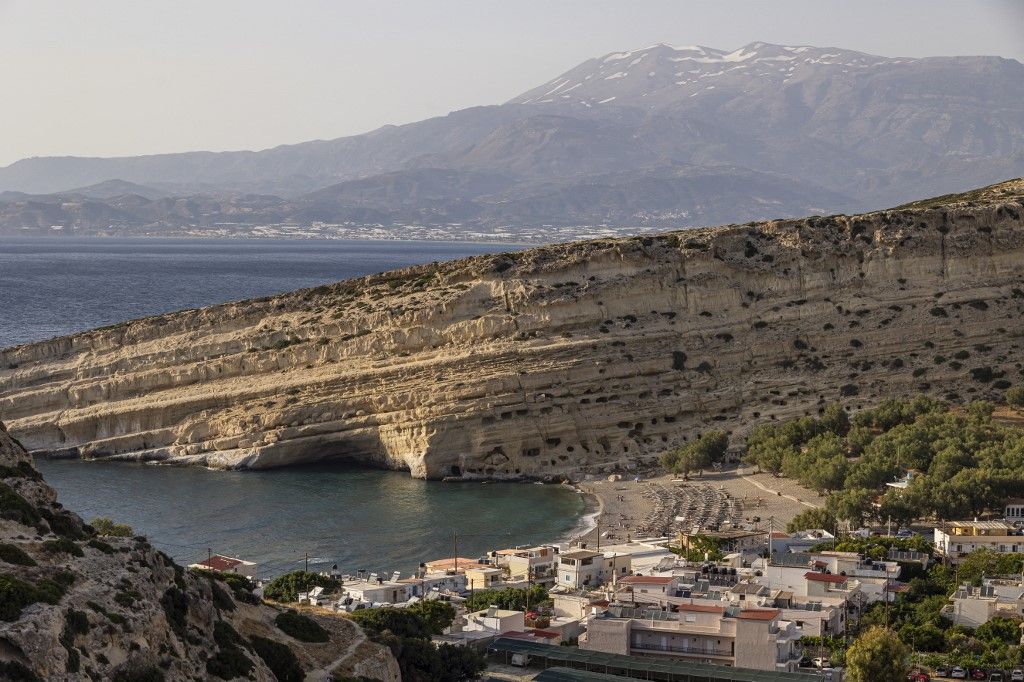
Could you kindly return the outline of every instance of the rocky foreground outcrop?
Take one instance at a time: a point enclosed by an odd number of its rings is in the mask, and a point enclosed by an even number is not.
[[[368,641],[353,622],[337,618],[319,619],[331,634],[329,643],[303,644],[274,627],[278,609],[240,599],[226,583],[186,571],[142,538],[97,537],[93,529],[56,503],[56,495],[35,470],[28,455],[0,424],[0,680],[107,680],[132,681],[232,679],[239,677],[269,682],[298,676],[276,676],[268,657],[279,664],[284,657],[267,654],[267,645],[252,644],[262,638],[290,648],[309,679],[327,679],[328,667],[341,676],[362,676],[384,680],[399,680],[398,665],[388,649]]]
[[[787,220],[566,244],[416,267],[273,297],[163,315],[0,352],[0,413],[28,447],[93,457],[123,457],[222,467],[270,467],[343,458],[409,470],[417,477],[553,476],[631,466],[710,428],[739,431],[755,421],[813,413],[829,400],[868,404],[882,397],[926,391],[954,401],[996,395],[1019,378],[1024,279],[1024,179],[866,215]]]

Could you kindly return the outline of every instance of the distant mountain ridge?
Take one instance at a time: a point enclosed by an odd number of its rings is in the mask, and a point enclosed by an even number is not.
[[[0,194],[0,230],[44,229],[57,224],[89,230],[113,226],[171,230],[228,221],[255,224],[286,222],[394,224],[683,226],[818,213],[849,212],[1024,174],[1024,64],[999,57],[886,58],[838,48],[776,45],[758,42],[730,51],[705,47],[660,45],[593,58],[502,105],[471,108],[408,125],[384,127],[363,135],[283,146],[257,152],[203,152],[106,159],[66,157],[25,159],[0,170],[0,189],[57,197]],[[67,202],[68,187],[87,187],[116,180],[150,188],[147,195],[125,186],[124,196],[141,196],[145,202],[77,190],[78,200]]]

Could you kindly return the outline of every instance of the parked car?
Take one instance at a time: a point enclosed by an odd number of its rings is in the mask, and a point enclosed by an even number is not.
[[[908,674],[907,678],[908,682],[930,682],[930,676],[925,671],[918,669],[912,669]]]
[[[1024,669],[1018,668],[1011,670],[1010,677],[1011,682],[1024,682]]]
[[[950,676],[953,679],[967,679],[967,671],[963,668],[959,666],[954,666],[951,671]]]
[[[828,658],[820,657],[814,657],[812,661],[813,666],[819,668],[826,668],[831,667],[831,663]]]
[[[941,665],[934,669],[934,677],[948,678],[950,675],[950,667],[945,665]]]
[[[988,678],[989,682],[1005,682],[1005,677],[1003,671],[993,671],[989,673]]]
[[[975,680],[987,680],[987,674],[985,670],[978,668],[970,669],[969,678]]]

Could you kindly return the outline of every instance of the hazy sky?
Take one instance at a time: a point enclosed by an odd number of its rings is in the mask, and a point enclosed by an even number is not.
[[[845,47],[890,56],[992,54],[1024,60],[1024,0],[714,0],[707,2],[688,0],[428,0],[390,1],[139,0],[0,0],[0,166],[31,155],[124,155],[205,149],[256,149],[312,139],[327,139],[366,131],[387,123],[406,123],[477,104],[500,103],[555,76],[590,57],[660,42],[734,48],[753,41]]]

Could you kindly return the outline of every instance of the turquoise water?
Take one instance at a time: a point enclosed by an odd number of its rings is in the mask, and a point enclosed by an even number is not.
[[[472,557],[502,546],[555,540],[573,528],[585,505],[577,493],[553,486],[424,482],[402,473],[348,468],[307,468],[261,472],[226,472],[120,463],[38,460],[38,464],[65,506],[88,519],[103,515],[128,524],[182,563],[205,558],[208,550],[258,561],[263,576],[303,567],[307,552],[315,569],[337,564],[344,571],[413,571],[420,561],[451,555],[457,532],[459,554]],[[155,313],[274,293],[410,265],[514,248],[510,246],[451,242],[15,238],[0,240],[0,348]]]
[[[476,557],[491,549],[557,540],[572,531],[584,509],[584,497],[564,487],[509,483],[453,483],[412,479],[405,473],[346,467],[308,467],[258,472],[236,472],[123,463],[38,459],[37,466],[57,492],[63,505],[89,520],[102,515],[130,525],[183,564],[207,557],[207,550],[257,561],[261,575],[276,574],[303,567],[308,552],[311,568],[324,569],[336,563],[345,573],[363,569],[380,572],[400,570],[407,575],[422,561],[452,556],[456,540],[460,556]]]

